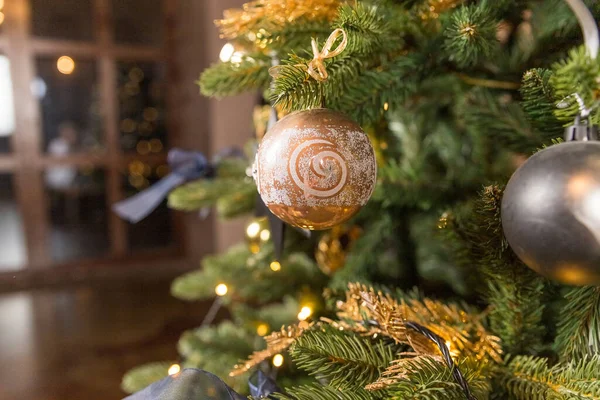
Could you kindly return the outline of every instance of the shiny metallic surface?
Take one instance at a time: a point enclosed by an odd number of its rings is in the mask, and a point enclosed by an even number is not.
[[[512,249],[525,264],[542,275],[566,284],[581,285],[600,285],[600,141],[574,141],[553,146],[537,153],[515,172],[507,185],[502,202],[502,222],[505,235]]]

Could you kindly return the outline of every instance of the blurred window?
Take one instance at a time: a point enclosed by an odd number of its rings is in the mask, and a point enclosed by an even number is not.
[[[9,58],[1,54],[0,55],[0,153],[7,153],[11,151],[11,139],[15,130],[15,112],[14,105],[13,84],[11,75]]]
[[[105,172],[100,169],[90,167],[77,168],[70,165],[52,166],[46,170],[44,177],[49,209],[50,228],[49,233],[50,254],[53,262],[64,262],[87,258],[104,257],[110,250],[108,236],[108,212],[105,199],[106,186],[105,181]]]
[[[149,250],[163,247],[167,247],[175,243],[175,238],[173,234],[172,216],[165,199],[161,205],[146,218],[138,223],[128,225],[128,235],[129,246],[132,251],[141,250]],[[142,190],[155,183],[169,172],[167,164],[161,163],[152,163],[146,162],[136,159],[129,163],[123,183],[123,189],[126,197],[132,196],[138,193]]]
[[[165,68],[163,64],[152,63],[118,62],[118,99],[120,114],[119,126],[121,134],[121,146],[124,151],[136,152],[141,155],[163,152],[167,145],[165,98],[166,90]]]
[[[159,209],[137,225],[132,225],[118,218],[110,209],[115,202],[136,194],[168,173],[166,162],[169,139],[167,100],[169,86],[167,68],[171,65],[164,48],[169,0],[25,0],[13,9],[10,0],[0,0],[0,271],[32,266],[78,265],[81,260],[134,258],[145,250],[172,256],[176,237],[171,213],[164,202]]]
[[[92,41],[94,25],[93,20],[93,7],[92,0],[30,0],[31,4],[32,32],[35,37],[47,38],[82,41]]]
[[[103,138],[102,121],[100,111],[100,95],[98,90],[96,64],[94,61],[69,57],[63,66],[60,61],[62,57],[43,57],[37,58],[36,63],[37,76],[32,85],[32,91],[37,98],[41,106],[43,138],[43,145],[46,152],[53,156],[63,156],[85,150],[100,150],[103,146]]]
[[[112,0],[112,7],[114,18],[114,35],[116,44],[127,44],[161,46],[163,41],[164,33],[164,15],[163,10],[164,4],[162,0]]]
[[[25,267],[26,261],[26,247],[23,230],[23,224],[16,196],[13,187],[13,179],[12,175],[4,173],[0,173],[0,272],[15,270]]]

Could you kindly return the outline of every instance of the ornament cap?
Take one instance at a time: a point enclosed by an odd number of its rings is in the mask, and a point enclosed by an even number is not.
[[[599,136],[598,127],[587,122],[582,121],[580,117],[577,117],[573,125],[566,128],[564,137],[566,141],[595,141],[599,140]]]

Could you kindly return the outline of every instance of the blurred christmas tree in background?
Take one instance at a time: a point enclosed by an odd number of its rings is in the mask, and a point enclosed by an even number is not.
[[[477,399],[600,399],[600,276],[600,235],[597,210],[577,218],[597,236],[574,235],[584,248],[578,256],[559,257],[561,265],[524,256],[528,247],[543,247],[549,256],[561,243],[538,244],[507,242],[501,222],[537,228],[534,221],[502,221],[501,213],[514,205],[501,203],[505,186],[514,171],[530,156],[546,146],[562,149],[574,143],[555,144],[567,126],[581,116],[591,124],[599,122],[600,113],[592,106],[600,99],[600,63],[583,43],[577,18],[564,0],[527,1],[391,0],[353,1],[327,0],[256,0],[239,10],[229,10],[217,24],[228,42],[221,55],[223,60],[203,72],[199,84],[204,95],[221,97],[259,90],[281,118],[290,112],[323,107],[341,112],[360,124],[370,139],[378,167],[377,184],[371,199],[351,221],[324,232],[308,232],[288,226],[281,250],[281,227],[260,201],[252,172],[255,151],[264,134],[271,108],[256,109],[257,142],[249,144],[246,157],[222,158],[213,177],[191,183],[172,191],[169,201],[172,208],[191,211],[214,206],[224,219],[249,214],[245,243],[203,260],[201,269],[178,278],[171,287],[175,297],[191,301],[218,297],[215,308],[225,304],[232,319],[184,333],[179,343],[182,367],[201,368],[217,375],[239,392],[246,392],[248,376],[254,368],[263,368],[285,390],[282,399],[463,399],[469,391]],[[142,366],[125,375],[123,388],[132,393],[165,376],[173,361]],[[600,183],[597,142],[580,142],[593,162],[566,188],[581,193]],[[571,228],[554,206],[551,191],[534,198],[525,196],[539,212],[548,211],[541,225]],[[600,4],[587,1],[594,17],[600,16]],[[533,232],[543,242],[545,227]],[[581,125],[575,131],[591,131],[590,125]],[[588,209],[599,210],[597,201]],[[330,36],[339,29],[344,35]],[[553,164],[561,168],[560,157]]]

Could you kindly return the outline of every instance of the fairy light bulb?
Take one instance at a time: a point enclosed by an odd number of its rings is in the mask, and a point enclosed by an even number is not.
[[[278,368],[282,366],[284,361],[284,359],[283,355],[279,354],[277,354],[273,357],[272,361],[273,365]]]
[[[263,336],[267,335],[269,330],[269,326],[266,323],[262,323],[258,325],[257,329],[257,333],[259,336]]]
[[[174,375],[180,372],[181,370],[181,368],[179,364],[174,364],[170,366],[168,370],[168,375]]]
[[[260,229],[261,228],[259,223],[257,222],[253,222],[247,226],[246,231],[248,237],[251,238],[255,238],[259,235]]]
[[[215,288],[215,293],[219,296],[221,297],[226,295],[228,291],[228,288],[226,284],[222,283],[220,284],[218,284]]]
[[[68,75],[72,74],[75,69],[75,62],[71,57],[67,56],[61,56],[57,61],[57,68],[59,72],[63,74]]]
[[[311,316],[313,311],[312,310],[310,307],[306,306],[303,306],[298,314],[298,319],[301,321],[303,321],[307,319]]]
[[[234,46],[230,43],[226,43],[222,48],[220,52],[219,57],[222,62],[229,62],[231,59],[235,51]]]
[[[260,233],[260,237],[261,241],[265,242],[269,240],[270,238],[270,231],[267,229],[263,229]]]
[[[272,271],[277,272],[281,270],[281,266],[280,262],[276,261],[272,261],[274,262],[271,262],[270,267]]]

